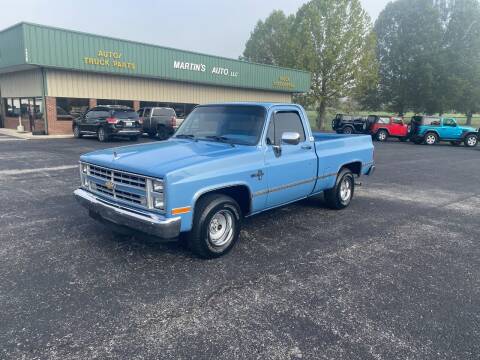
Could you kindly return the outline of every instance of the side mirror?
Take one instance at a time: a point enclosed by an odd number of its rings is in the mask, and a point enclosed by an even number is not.
[[[281,139],[282,143],[288,144],[291,145],[298,145],[300,142],[300,138],[301,140],[300,134],[297,132],[284,132],[282,135]]]

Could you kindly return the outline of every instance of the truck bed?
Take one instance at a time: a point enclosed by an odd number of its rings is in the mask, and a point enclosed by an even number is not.
[[[373,164],[373,158],[374,148],[371,136],[354,134],[348,135],[332,133],[312,133],[315,142],[315,149],[318,159],[318,179],[314,192],[316,192],[333,187],[335,184],[336,175],[342,166],[346,164],[354,164],[358,169],[359,174],[366,174]]]

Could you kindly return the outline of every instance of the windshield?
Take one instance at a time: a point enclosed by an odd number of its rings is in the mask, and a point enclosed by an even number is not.
[[[264,125],[265,117],[265,109],[260,106],[238,105],[218,105],[216,106],[201,106],[194,109],[194,110],[182,124],[176,133],[174,137],[185,138],[192,138],[204,140],[224,142],[235,144],[250,145],[257,145]]]

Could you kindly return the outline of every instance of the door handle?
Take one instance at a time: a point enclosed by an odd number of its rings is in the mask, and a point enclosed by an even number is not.
[[[301,148],[305,150],[311,150],[312,148],[312,146],[310,145],[302,145]]]

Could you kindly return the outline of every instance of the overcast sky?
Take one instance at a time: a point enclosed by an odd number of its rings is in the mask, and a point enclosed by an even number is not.
[[[307,0],[176,0],[172,1],[160,0],[14,0],[0,0],[0,30],[19,22],[25,21],[121,38],[227,57],[236,58],[243,52],[244,46],[257,21],[268,16],[273,9],[280,9],[289,14],[294,12]],[[385,0],[360,0],[373,20],[389,1]]]

